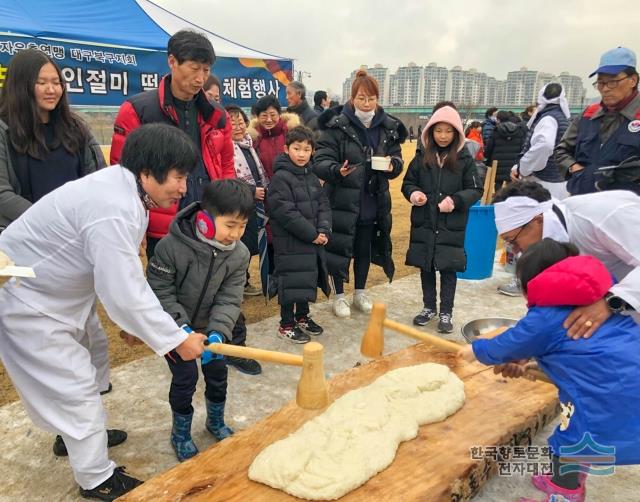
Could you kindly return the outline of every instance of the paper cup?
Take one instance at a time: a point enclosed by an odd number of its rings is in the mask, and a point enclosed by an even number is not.
[[[390,163],[390,159],[386,157],[373,156],[372,158],[371,156],[372,165],[372,169],[374,170],[387,171],[389,167]]]

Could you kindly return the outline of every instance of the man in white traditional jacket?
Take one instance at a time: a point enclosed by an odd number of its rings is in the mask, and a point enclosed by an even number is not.
[[[572,338],[589,337],[613,313],[629,314],[640,324],[640,231],[640,197],[630,190],[612,190],[570,197],[562,201],[552,201],[548,190],[535,182],[527,181],[516,181],[496,194],[494,201],[496,227],[501,237],[518,251],[523,251],[536,242],[547,237],[562,242],[570,242],[578,247],[581,254],[594,256],[601,260],[618,281],[603,299],[591,305],[577,308],[570,314],[564,324]]]
[[[187,174],[195,167],[198,154],[193,143],[185,133],[165,124],[151,124],[133,131],[126,141],[120,165],[109,167],[65,185],[43,197],[0,235],[0,250],[18,265],[33,267],[36,279],[11,280],[0,291],[0,357],[32,420],[39,426],[63,437],[75,478],[84,497],[112,500],[141,484],[108,458],[105,418],[94,367],[87,349],[80,342],[87,319],[97,297],[103,304],[110,318],[125,331],[142,340],[161,356],[174,349],[185,360],[193,360],[202,354],[206,337],[200,333],[186,334],[164,310],[145,279],[138,253],[148,222],[148,208],[169,207],[185,195]]]

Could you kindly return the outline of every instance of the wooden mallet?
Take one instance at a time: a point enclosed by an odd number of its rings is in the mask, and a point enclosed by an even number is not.
[[[381,357],[384,349],[384,327],[388,328],[410,337],[426,343],[443,350],[443,351],[456,353],[463,347],[462,345],[421,331],[401,323],[386,318],[386,308],[385,304],[379,303],[375,303],[372,308],[371,317],[361,343],[361,352],[365,357],[372,358],[376,358]],[[552,383],[550,379],[542,371],[536,370],[527,370],[526,374],[537,379],[545,382]]]
[[[296,400],[297,405],[305,409],[322,409],[329,404],[328,386],[325,378],[323,360],[323,346],[316,342],[310,342],[304,345],[303,356],[293,354],[228,344],[214,343],[207,345],[204,349],[213,353],[242,358],[302,367],[301,377],[297,387]]]

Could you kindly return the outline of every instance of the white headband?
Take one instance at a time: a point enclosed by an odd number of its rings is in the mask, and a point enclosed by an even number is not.
[[[552,208],[552,201],[539,202],[531,198],[523,196],[514,196],[509,198],[502,202],[494,203],[495,222],[499,235],[520,227],[528,223],[537,216]]]

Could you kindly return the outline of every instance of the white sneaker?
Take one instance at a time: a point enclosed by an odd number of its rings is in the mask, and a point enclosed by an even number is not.
[[[354,294],[353,301],[353,306],[357,309],[364,313],[370,313],[372,310],[372,303],[368,296],[364,294]]]
[[[351,313],[351,310],[346,298],[336,298],[333,302],[333,312],[337,317],[342,318],[350,317]]]

